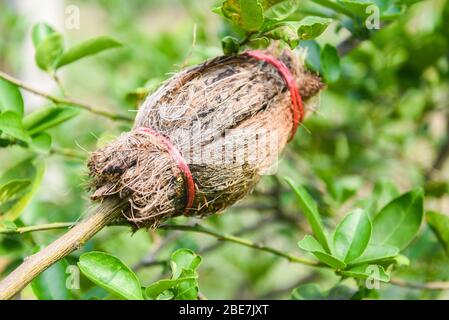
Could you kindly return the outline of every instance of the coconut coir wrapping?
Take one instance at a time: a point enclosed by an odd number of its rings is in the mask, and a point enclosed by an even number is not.
[[[132,131],[123,134],[110,144],[93,152],[88,163],[91,179],[92,199],[99,201],[107,197],[118,197],[130,204],[124,212],[126,219],[139,227],[155,227],[165,219],[185,213],[201,217],[219,212],[233,204],[252,190],[262,174],[266,172],[277,162],[278,156],[288,141],[292,128],[292,101],[286,82],[273,65],[244,55],[218,57],[182,71],[171,78],[144,102],[139,111]],[[305,70],[302,64],[291,51],[285,50],[278,54],[271,49],[269,54],[273,55],[287,66],[295,79],[302,98],[305,102],[324,87],[317,76]],[[186,209],[186,197],[185,176],[160,136],[166,137],[187,162],[194,182],[195,191],[192,206]],[[147,128],[157,134],[150,134],[141,128]]]

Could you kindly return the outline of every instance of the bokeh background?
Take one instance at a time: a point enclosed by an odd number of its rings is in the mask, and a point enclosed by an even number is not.
[[[315,102],[318,110],[308,118],[285,153],[275,176],[266,176],[253,194],[222,214],[208,218],[201,223],[224,233],[234,233],[288,252],[302,255],[296,244],[309,230],[292,194],[280,177],[289,176],[306,186],[317,201],[328,225],[334,226],[347,211],[356,206],[379,208],[386,203],[379,186],[395,185],[401,192],[422,185],[426,191],[426,208],[449,214],[448,180],[449,176],[449,108],[449,0],[429,0],[413,4],[408,11],[363,42],[342,58],[340,79],[328,87]],[[70,96],[118,112],[134,114],[140,101],[162,81],[183,67],[222,54],[220,38],[229,32],[229,26],[210,10],[218,5],[217,1],[171,0],[84,0],[56,1],[0,0],[0,69],[46,92],[59,93],[53,80],[35,66],[30,31],[35,22],[46,22],[65,35],[67,44],[73,44],[97,35],[109,35],[121,41],[124,46],[81,61],[63,69],[59,76]],[[272,255],[217,240],[208,236],[176,231],[138,231],[132,234],[127,227],[111,227],[102,231],[82,249],[71,255],[69,261],[74,263],[82,251],[101,250],[115,255],[134,268],[143,284],[154,282],[166,273],[168,266],[162,262],[178,247],[191,248],[203,257],[199,281],[201,294],[210,299],[230,299],[289,298],[292,289],[302,283],[317,283],[324,289],[332,287],[339,280],[330,272],[290,263]],[[35,195],[20,216],[23,225],[78,220],[89,208],[84,158],[100,144],[130,127],[82,111],[78,116],[50,130],[55,153],[39,156],[45,162],[45,173]],[[448,257],[427,225],[405,253],[411,260],[410,266],[401,268],[395,274],[405,279],[424,282],[449,280]],[[48,231],[23,235],[0,235],[0,273],[7,274],[38,245],[46,245],[64,231]],[[448,298],[448,291],[421,290],[385,284],[378,292],[379,297],[389,299]],[[0,173],[30,156],[29,150],[16,146],[0,149]],[[348,32],[331,25],[314,43],[301,42],[305,48],[328,43],[336,46],[349,36]],[[100,289],[82,277],[82,290],[74,290],[72,298],[83,299],[91,295],[106,296]],[[71,5],[80,9],[80,28],[71,29],[66,27],[67,9]],[[24,91],[25,112],[31,112],[49,103]],[[29,286],[22,294],[23,299],[35,299]],[[67,150],[76,150],[75,156]]]

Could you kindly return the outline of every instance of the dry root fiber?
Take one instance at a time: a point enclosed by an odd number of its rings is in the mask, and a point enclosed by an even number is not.
[[[245,55],[219,57],[185,70],[169,79],[160,89],[146,99],[139,111],[133,130],[120,136],[112,143],[94,152],[88,163],[91,179],[92,199],[99,201],[107,197],[118,197],[130,204],[124,212],[127,219],[138,227],[154,227],[166,219],[183,213],[186,205],[185,177],[159,137],[144,132],[138,128],[150,128],[168,138],[187,161],[195,183],[195,195],[193,204],[187,215],[204,216],[219,212],[236,202],[251,191],[263,173],[269,170],[286,144],[292,129],[291,97],[284,80],[275,67]],[[323,87],[317,76],[305,70],[300,62],[291,51],[276,52],[270,50],[270,54],[281,60],[290,70],[296,80],[302,99],[306,101],[313,96]]]

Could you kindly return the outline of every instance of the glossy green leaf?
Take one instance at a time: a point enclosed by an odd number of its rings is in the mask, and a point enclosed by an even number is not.
[[[22,96],[20,91],[17,86],[7,81],[0,77],[0,112],[9,110],[14,112],[21,116],[23,115],[24,109],[24,104]]]
[[[378,211],[392,200],[400,195],[400,193],[395,183],[389,179],[379,179],[375,184],[373,190],[372,195],[369,199],[368,203],[366,207],[371,217],[375,215]]]
[[[387,274],[385,270],[382,266],[373,264],[369,265],[361,265],[350,268],[339,272],[342,276],[357,278],[361,279],[365,279],[369,278],[375,280],[383,282],[388,282],[390,279],[389,275]]]
[[[198,289],[197,273],[192,269],[183,269],[183,270],[178,279],[183,278],[187,280],[180,282],[177,286],[175,293],[175,299],[180,300],[196,300],[198,296],[199,288]]]
[[[262,25],[264,21],[263,12],[263,8],[259,1],[260,0],[225,0],[222,5],[221,9],[224,16],[229,19],[235,24],[243,29],[247,31],[257,31]]]
[[[310,284],[305,284],[298,287],[293,290],[290,297],[293,300],[321,300],[325,299],[325,296],[317,285],[313,283],[308,283]]]
[[[31,140],[23,126],[21,116],[16,113],[12,111],[6,111],[1,113],[0,114],[0,131],[12,137],[26,142]]]
[[[68,265],[65,259],[63,259],[54,264],[41,274],[37,277],[31,282],[31,286],[34,293],[39,300],[68,300],[72,298],[72,296],[66,285],[67,274],[66,273],[66,269]]]
[[[126,299],[133,300],[142,300],[143,298],[140,283],[136,275],[118,258],[103,252],[98,252],[94,251],[82,254],[79,260],[78,265],[83,274],[93,282],[111,293]]]
[[[30,186],[31,182],[30,180],[22,179],[18,179],[16,180],[12,180],[0,186],[0,206],[11,200],[15,199],[19,193],[25,189]],[[0,208],[0,210],[0,216],[2,213]]]
[[[235,38],[231,36],[227,36],[222,39],[222,47],[224,55],[229,55],[236,54],[239,50],[239,41]]]
[[[179,277],[184,269],[196,270],[200,264],[202,260],[200,256],[191,250],[183,248],[177,250],[172,254],[171,259],[171,265],[173,277],[175,279]]]
[[[375,217],[373,223],[373,227],[372,242],[379,245],[384,244],[390,245],[398,248],[402,251],[411,242],[418,232],[423,218],[423,203],[424,197],[422,188],[418,188],[402,195],[394,199],[381,210]]]
[[[0,220],[7,221],[12,221],[16,220],[27,206],[40,186],[45,170],[45,166],[43,161],[37,161],[32,157],[20,162],[16,165],[6,171],[0,178],[0,183],[5,183],[12,180],[21,179],[25,179],[30,181],[31,185],[22,189],[22,191],[18,197],[11,203],[9,203],[7,207],[2,209]]]
[[[449,255],[449,216],[444,214],[439,213],[434,211],[430,211],[426,213],[426,219],[428,224],[437,237],[439,241],[442,245],[447,254]]]
[[[296,24],[297,28],[297,34],[301,40],[310,40],[316,38],[324,32],[328,26],[332,21],[332,19],[319,17],[315,16],[307,16],[300,21]]]
[[[340,259],[331,255],[326,252],[318,241],[312,236],[306,235],[303,240],[299,241],[298,244],[299,247],[304,250],[310,252],[316,256],[320,261],[326,264],[335,269],[344,269],[346,266],[345,262],[340,260]]]
[[[297,35],[296,32],[289,27],[287,26],[283,26],[276,28],[266,33],[266,35],[270,38],[274,40],[281,40],[287,44],[292,49],[293,49],[299,44],[299,40]]]
[[[295,186],[294,182],[290,178],[286,178],[287,183],[288,183],[294,192],[297,198],[300,207],[307,219],[310,225],[315,236],[323,247],[325,252],[331,253],[329,242],[325,231],[323,226],[321,220],[316,204],[306,190],[301,186]]]
[[[56,33],[56,32],[51,26],[46,23],[38,23],[33,26],[32,33],[32,40],[35,48],[37,48],[41,42],[46,39],[49,35]]]
[[[57,69],[81,59],[89,56],[94,55],[103,51],[113,48],[121,47],[123,45],[114,39],[104,36],[99,36],[101,37],[94,38],[81,43],[74,46],[69,49],[61,55],[56,64],[56,69]]]
[[[277,1],[277,3],[271,4],[268,9],[264,11],[264,16],[272,20],[276,20],[278,21],[283,20],[287,18],[291,15],[298,9],[299,5],[299,0],[286,0],[282,1]]]
[[[381,245],[369,244],[364,252],[361,256],[354,260],[350,263],[351,265],[366,264],[371,264],[395,258],[399,253],[399,249],[395,247],[388,245]]]
[[[180,277],[176,279],[163,279],[156,282],[152,284],[145,289],[145,293],[149,298],[154,299],[158,299],[159,295],[160,295],[165,291],[174,287],[178,285],[184,281],[189,281],[198,279],[196,275],[191,275],[193,276],[181,277]]]
[[[366,248],[370,239],[372,229],[371,222],[367,214],[362,209],[356,209],[345,216],[345,217],[336,228],[333,239],[334,250],[337,257],[347,263],[352,261],[362,255]]]
[[[61,56],[63,54],[64,48],[63,38],[61,34],[57,33],[49,34],[42,42],[40,42],[36,49],[35,56],[36,63],[39,67],[41,69],[45,71],[51,71],[55,69],[55,66],[58,60]]]
[[[32,149],[37,152],[42,153],[47,153],[49,152],[51,147],[52,139],[50,135],[44,132],[43,132],[36,135],[31,138],[31,142],[29,144],[31,148]]]
[[[326,44],[323,48],[321,52],[320,56],[322,71],[324,77],[327,83],[331,83],[335,82],[339,79],[341,71],[340,63],[340,59],[337,51],[335,47],[328,44]]]
[[[56,126],[62,123],[71,119],[79,114],[79,109],[74,108],[69,106],[49,106],[37,110],[27,115],[23,119],[23,123],[24,127],[31,136],[35,135],[41,132]]]

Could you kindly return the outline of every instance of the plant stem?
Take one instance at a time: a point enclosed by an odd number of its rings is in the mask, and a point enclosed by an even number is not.
[[[390,278],[390,283],[395,285],[397,286],[415,289],[424,290],[449,290],[449,282],[438,281],[432,282],[422,283],[406,281],[406,280],[396,278],[392,278],[391,280]]]
[[[86,160],[86,156],[76,150],[65,148],[58,148],[54,147],[50,149],[50,154],[60,155],[82,161],[84,161]]]
[[[56,222],[58,223],[53,223],[37,225],[32,226],[20,227],[12,229],[0,229],[0,234],[21,234],[38,231],[53,230],[70,228],[72,226],[76,224],[72,222]]]
[[[288,261],[316,267],[322,266],[321,264],[312,260],[307,259],[286,253],[274,248],[253,242],[247,239],[242,238],[235,236],[226,234],[222,234],[210,229],[204,227],[197,224],[192,226],[186,225],[164,225],[160,226],[161,229],[190,231],[209,235],[221,240],[235,243],[255,249],[262,251],[268,252],[288,260]]]
[[[103,202],[88,216],[62,236],[37,253],[25,259],[23,263],[18,267],[4,279],[0,283],[0,300],[11,299],[35,278],[53,264],[79,248],[99,231],[120,216],[124,202],[116,199],[110,199]],[[49,230],[48,224],[46,230]],[[43,228],[36,228],[41,230]]]
[[[64,104],[69,105],[83,109],[95,114],[117,121],[125,121],[129,122],[133,121],[133,118],[126,115],[117,114],[106,110],[102,108],[98,108],[82,102],[73,99],[57,97],[41,91],[32,87],[13,77],[5,73],[0,71],[0,77],[13,84],[27,91],[45,98],[57,104]]]

